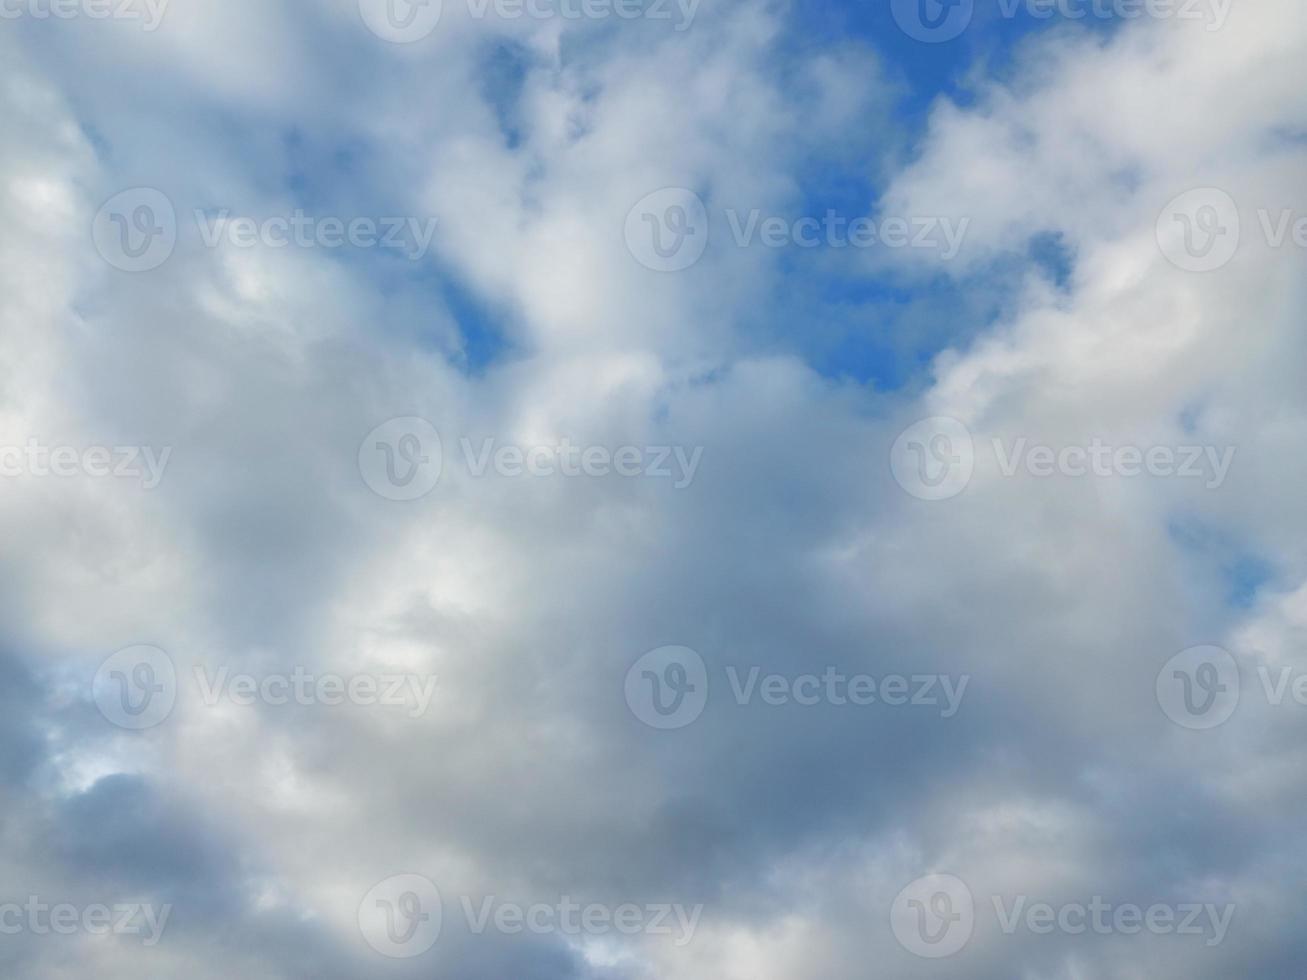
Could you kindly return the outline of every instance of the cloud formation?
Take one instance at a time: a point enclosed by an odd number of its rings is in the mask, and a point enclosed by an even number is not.
[[[1299,488],[1307,477],[1303,257],[1307,12],[1290,0],[1234,8],[1219,29],[1163,17],[1092,26],[1061,19],[977,55],[936,93],[913,90],[929,46],[906,36],[825,36],[798,5],[706,3],[662,17],[520,16],[446,0],[430,33],[402,45],[376,34],[376,5],[207,2],[168,5],[154,31],[122,18],[6,19],[0,32],[0,447],[72,447],[77,468],[0,476],[0,613],[0,963],[12,977],[515,977],[565,980],[950,978],[1296,977],[1303,893],[1296,840],[1307,588]],[[866,248],[741,246],[732,222],[825,218],[872,221],[884,240]],[[954,254],[886,243],[918,217],[966,224]],[[96,475],[90,446],[148,450],[158,481]],[[431,230],[420,252],[342,238],[362,220]],[[157,932],[87,928],[87,909],[148,908]],[[30,899],[77,910],[67,935],[35,925]],[[314,248],[256,230],[313,214]],[[667,257],[699,234],[703,252],[675,272],[640,259]],[[253,237],[205,234],[217,217],[249,221]],[[672,205],[646,221],[639,202],[671,187]],[[1205,730],[1197,704],[1207,695],[1229,719]],[[870,344],[891,366],[831,355]],[[1177,472],[1194,446],[1198,479]]]

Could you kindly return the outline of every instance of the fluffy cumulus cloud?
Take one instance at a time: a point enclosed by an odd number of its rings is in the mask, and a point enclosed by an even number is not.
[[[1110,980],[1298,976],[1303,955],[1302,734],[1307,728],[1307,579],[1300,489],[1306,481],[1307,13],[1297,0],[1236,4],[1219,23],[1096,5],[1086,18],[978,11],[960,37],[929,37],[933,5],[896,4],[869,21],[776,3],[245,2],[53,4],[24,0],[0,19],[0,754],[0,972],[12,977],[535,978],[554,980],[853,980],[870,976]]]

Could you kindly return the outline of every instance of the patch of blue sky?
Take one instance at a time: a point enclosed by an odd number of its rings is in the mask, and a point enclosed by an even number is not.
[[[1193,561],[1200,572],[1222,596],[1228,606],[1238,609],[1251,608],[1265,587],[1274,585],[1277,578],[1276,569],[1270,561],[1248,549],[1219,529],[1193,518],[1177,518],[1170,523],[1168,529],[1172,541]]]
[[[897,109],[900,118],[909,125],[920,125],[933,102],[943,95],[964,106],[973,101],[968,79],[977,63],[992,71],[1010,62],[1021,43],[1038,33],[1051,30],[1091,31],[1106,36],[1129,21],[1115,16],[1068,17],[1061,11],[1092,10],[1091,0],[1063,0],[1051,16],[1043,14],[1048,0],[912,0],[871,3],[827,3],[822,0],[796,0],[793,6],[794,43],[808,47],[857,40],[871,45],[881,56],[892,80],[904,81],[906,87]],[[927,22],[954,7],[966,23],[965,29],[941,32],[938,40],[924,40],[911,36],[899,21],[912,15],[911,4],[921,5],[914,15]]]
[[[1068,285],[1073,257],[1055,234],[1032,239],[1028,254],[1010,256],[972,281],[896,267],[895,263],[851,261],[823,246],[810,253],[791,250],[777,257],[770,282],[773,301],[759,306],[757,322],[744,324],[758,344],[795,351],[823,375],[893,390],[921,383],[935,354],[949,347],[964,346],[1003,313],[1006,289],[1016,289],[1023,272],[1034,266],[1060,286]],[[895,93],[887,117],[872,121],[867,133],[850,135],[849,144],[805,162],[795,181],[802,192],[791,217],[822,216],[831,211],[846,219],[877,215],[877,201],[888,175],[889,157],[906,155],[925,132],[931,106],[941,95],[966,106],[971,99],[967,81],[975,64],[1007,61],[1020,43],[1042,29],[1108,29],[1104,20],[1031,17],[1023,1],[1009,17],[997,1],[975,5],[970,24],[956,39],[929,44],[909,36],[896,21],[889,4],[829,4],[798,0],[789,13],[792,28],[779,43],[778,66],[790,52],[853,42],[868,45],[878,52]],[[397,308],[419,308],[422,299],[438,303],[455,321],[463,340],[452,359],[473,374],[484,371],[512,351],[502,312],[443,270],[432,256],[411,263],[393,255],[360,256],[352,252],[340,260],[361,263],[365,273],[392,294]],[[292,131],[281,135],[283,190],[309,213],[336,214],[382,210],[399,202],[357,200],[358,189],[385,186],[372,174],[368,148],[347,142],[329,143]],[[478,93],[493,108],[507,148],[522,143],[519,100],[535,54],[510,41],[487,43],[478,67]],[[445,344],[442,330],[431,329],[432,343]]]
[[[481,54],[479,69],[480,94],[494,110],[506,147],[516,149],[522,142],[522,125],[519,115],[520,100],[534,56],[520,44],[503,41],[487,45]]]
[[[788,250],[776,260],[768,303],[760,305],[757,336],[796,351],[825,376],[870,384],[883,391],[924,384],[934,355],[949,347],[963,347],[1001,317],[1032,268],[1064,290],[1070,286],[1075,255],[1055,231],[1034,236],[1025,253],[1005,256],[964,280],[911,263],[849,260],[826,244],[810,251]],[[882,217],[877,206],[893,157],[908,158],[926,131],[931,108],[941,96],[965,107],[974,101],[968,84],[975,66],[982,63],[990,73],[1011,63],[1020,46],[1042,31],[1091,31],[1104,36],[1123,22],[1105,18],[1038,17],[1024,0],[974,4],[967,28],[949,40],[931,44],[910,36],[900,25],[890,4],[835,4],[798,0],[791,10],[793,29],[782,44],[804,50],[853,41],[871,46],[881,58],[894,93],[889,113],[863,141],[863,148],[881,155],[848,154],[843,146],[824,159],[814,159],[795,177],[802,194],[788,218],[825,216],[831,210],[845,220]]]

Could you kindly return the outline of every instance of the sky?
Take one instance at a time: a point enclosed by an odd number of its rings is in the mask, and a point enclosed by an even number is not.
[[[22,980],[256,977],[260,980],[869,980],[1289,980],[1307,955],[1302,824],[1307,723],[1307,388],[1307,84],[1307,9],[1297,0],[315,0],[0,0],[0,974]]]

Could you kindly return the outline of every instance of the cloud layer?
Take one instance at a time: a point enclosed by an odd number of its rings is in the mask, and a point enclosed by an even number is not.
[[[120,19],[18,17],[0,24],[0,439],[15,470],[0,479],[0,704],[0,963],[12,977],[359,977],[850,980],[870,975],[1049,980],[1298,976],[1304,886],[1298,847],[1307,585],[1300,488],[1307,477],[1303,248],[1293,229],[1307,213],[1307,13],[1293,0],[1238,6],[1220,28],[1156,17],[1097,28],[1060,19],[975,57],[917,113],[912,38],[821,34],[800,5],[702,3],[685,30],[657,17],[506,16],[446,0],[437,27],[411,44],[376,37],[356,3],[228,2],[172,5],[154,30]],[[302,244],[204,238],[217,220],[294,218],[434,222],[428,249]],[[650,269],[626,229],[639,201],[667,187],[703,212],[653,215],[706,243],[683,271]],[[739,246],[732,221],[825,217],[874,222],[877,247]],[[1074,928],[1074,910],[1047,930],[1015,908],[1086,909],[1095,901],[1196,914],[1194,928]],[[52,906],[169,909],[160,930],[43,932],[28,899]],[[1203,731],[1163,665],[1200,645],[1227,650],[1233,668],[1188,676],[1232,709],[1226,722]],[[176,244],[154,268],[125,273],[126,244],[163,213],[102,207],[133,188],[152,188],[170,204]],[[957,256],[890,244],[894,218],[966,221]],[[1218,268],[1196,272],[1192,235],[1234,231],[1226,200],[1238,216],[1237,246]],[[157,480],[100,474],[88,446],[155,459]],[[966,487],[914,480],[967,443]],[[973,921],[952,957],[926,937],[967,906]],[[132,688],[158,689],[167,709],[134,729]],[[828,354],[868,343],[895,363],[868,371]],[[962,427],[944,447],[928,424],[910,460],[908,427],[941,417]],[[414,883],[426,878],[442,898],[402,928]],[[1098,446],[1105,468],[1068,471],[1067,449]],[[906,891],[935,873],[954,876],[968,892]],[[590,927],[562,925],[567,902],[596,909]],[[69,476],[54,473],[59,446],[77,451]],[[678,691],[695,711],[661,724]]]

